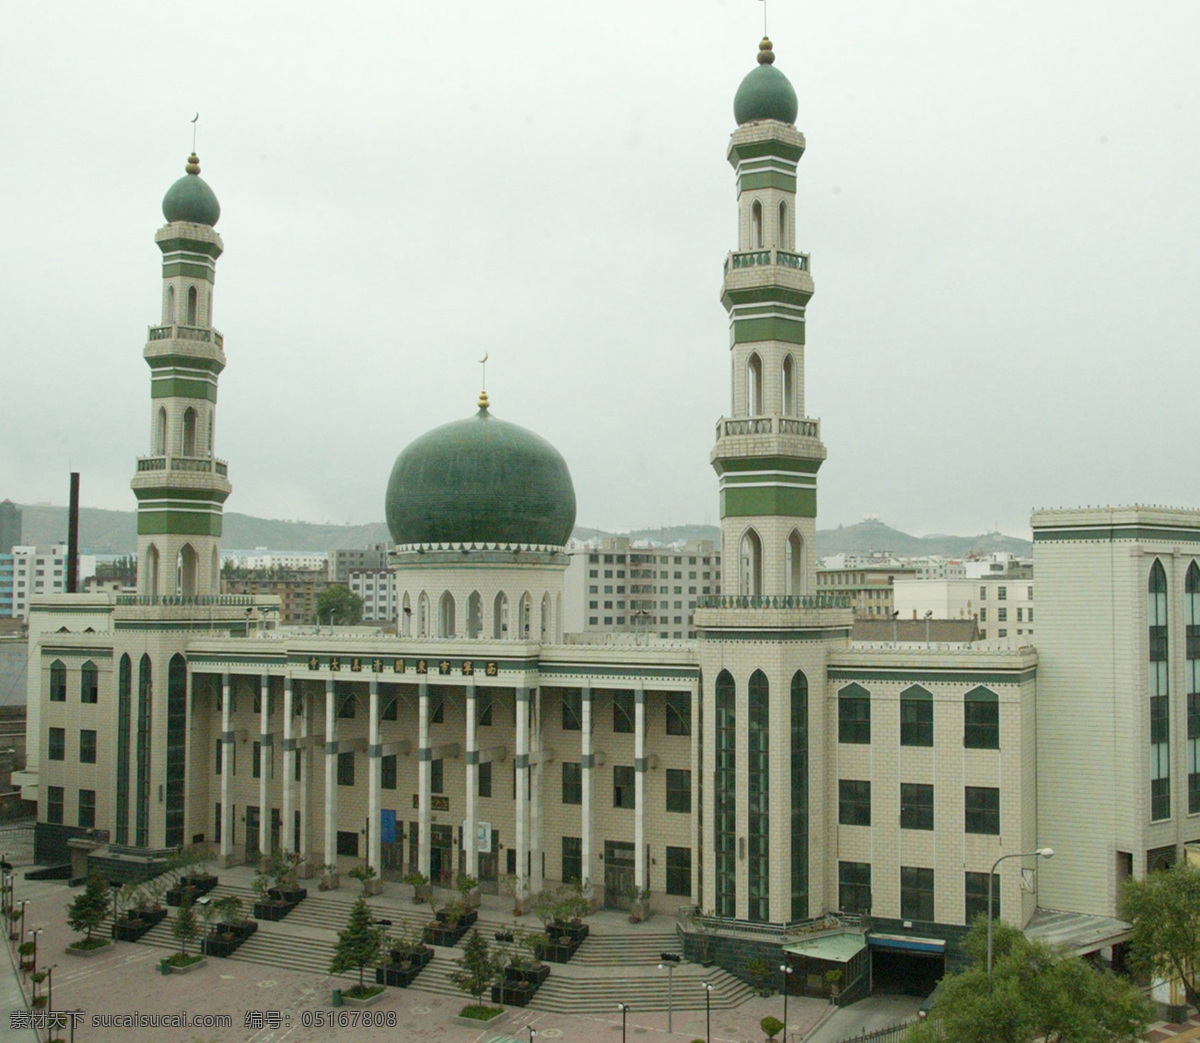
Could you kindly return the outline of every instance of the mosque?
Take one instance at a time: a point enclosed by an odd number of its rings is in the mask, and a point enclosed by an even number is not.
[[[461,871],[523,899],[562,882],[582,882],[599,904],[677,916],[688,953],[704,933],[721,963],[735,969],[756,953],[842,967],[847,993],[894,973],[939,975],[994,889],[996,915],[1031,932],[1119,955],[1126,928],[1114,915],[1120,881],[1172,863],[1200,831],[1200,511],[1137,507],[1034,512],[1038,647],[862,647],[852,643],[849,600],[815,591],[816,480],[827,451],[805,401],[805,318],[815,287],[796,223],[797,169],[805,150],[796,95],[766,38],[734,98],[735,127],[726,154],[735,176],[739,239],[725,259],[722,301],[730,320],[731,415],[719,419],[713,452],[726,566],[722,593],[700,599],[693,640],[591,641],[563,632],[564,549],[576,517],[568,463],[546,440],[495,413],[484,392],[474,414],[425,434],[399,453],[385,494],[403,622],[396,636],[358,627],[319,633],[279,627],[277,599],[220,594],[222,508],[233,486],[213,440],[224,337],[212,325],[220,207],[193,154],[162,202],[162,312],[143,349],[150,371],[150,452],[136,461],[139,578],[137,594],[52,595],[32,604],[27,770],[16,779],[38,805],[37,856],[48,864],[83,855],[109,878],[144,874],[180,845],[203,844],[226,866],[280,846],[316,866],[371,864],[387,882],[415,869],[440,882]],[[589,578],[603,584],[615,565],[595,553]]]

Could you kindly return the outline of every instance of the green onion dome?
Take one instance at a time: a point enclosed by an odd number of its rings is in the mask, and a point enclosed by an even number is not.
[[[774,67],[773,46],[769,38],[764,37],[760,43],[758,58],[759,65],[744,78],[737,91],[734,101],[734,115],[739,126],[751,122],[765,120],[775,120],[788,124],[794,124],[798,111],[798,102],[794,89],[785,75]]]
[[[169,222],[187,222],[215,227],[220,217],[220,206],[214,192],[201,177],[198,156],[192,152],[185,168],[186,174],[170,187],[163,199],[162,208],[165,219]]]
[[[396,459],[387,488],[385,507],[388,527],[397,546],[436,544],[510,544],[564,547],[574,527],[577,500],[565,460],[551,444],[531,431],[491,416],[485,391],[474,416],[439,427],[412,442]]]

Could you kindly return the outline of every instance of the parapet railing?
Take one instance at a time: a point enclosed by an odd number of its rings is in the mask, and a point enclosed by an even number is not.
[[[207,328],[182,325],[149,326],[148,340],[153,341],[169,339],[190,340],[217,344],[216,346],[223,349],[223,336],[220,332]]]
[[[732,419],[723,418],[717,422],[716,431],[717,438],[741,435],[768,434],[789,434],[820,439],[820,421],[814,419],[767,415]]]
[[[723,270],[727,273],[732,269],[777,265],[807,272],[811,271],[810,264],[810,255],[775,249],[755,249],[757,250],[733,252],[727,256]]]
[[[852,607],[850,597],[844,595],[703,595],[697,598],[697,608],[731,609],[848,609]]]

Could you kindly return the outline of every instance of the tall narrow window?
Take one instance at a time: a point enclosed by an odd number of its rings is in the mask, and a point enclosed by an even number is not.
[[[418,605],[417,636],[422,637],[429,637],[429,599],[426,593],[422,591],[418,600]]]
[[[740,593],[744,596],[759,596],[762,591],[762,542],[755,529],[748,529],[743,536],[740,543],[739,581]]]
[[[786,593],[791,596],[803,595],[806,591],[806,561],[805,544],[803,538],[798,530],[794,529],[789,536],[786,547],[786,564],[785,577],[787,581],[787,588]]]
[[[551,641],[553,637],[553,632],[552,602],[548,592],[543,595],[541,603],[540,620],[540,639],[543,643],[547,643]]]
[[[65,702],[67,688],[65,663],[56,659],[50,666],[50,686],[49,697],[50,701]]]
[[[934,918],[934,870],[930,868],[907,867],[901,866],[901,890],[900,897],[901,917],[905,920],[932,922]]]
[[[165,797],[166,846],[180,847],[184,841],[184,797],[186,765],[187,671],[184,656],[177,654],[171,658],[168,668]]]
[[[439,619],[438,636],[445,638],[455,638],[455,601],[453,596],[448,590],[443,593],[439,603]]]
[[[523,640],[528,640],[531,635],[532,609],[532,599],[529,592],[525,592],[519,602],[519,637]]]
[[[728,671],[722,670],[715,681],[715,794],[714,817],[715,867],[715,911],[718,916],[731,918],[736,916],[736,842],[737,835],[736,812],[736,716],[735,709],[736,689],[734,680]]]
[[[788,222],[788,210],[786,201],[781,201],[779,205],[778,248],[786,250],[792,250],[791,241],[790,230]]]
[[[189,288],[187,296],[187,324],[192,326],[196,325],[198,310],[198,293],[194,286]]]
[[[1167,584],[1165,571],[1160,561],[1156,559],[1150,571],[1148,587],[1148,612],[1149,646],[1148,681],[1150,709],[1151,820],[1160,820],[1170,818],[1169,715]]]
[[[796,415],[795,384],[795,365],[791,353],[785,356],[782,368],[782,378],[781,411],[783,415],[788,416]]]
[[[748,919],[757,922],[767,922],[769,918],[769,871],[770,867],[769,792],[769,682],[762,670],[756,670],[748,681],[748,757],[747,772],[748,794],[747,823]]]
[[[502,591],[495,596],[493,610],[493,639],[502,639],[508,637],[508,600],[506,594]]]
[[[468,598],[467,615],[467,637],[472,638],[477,638],[481,636],[482,628],[482,598],[478,591],[474,591]]]
[[[933,701],[931,693],[919,685],[912,685],[901,693],[900,741],[902,746],[933,746]]]
[[[149,842],[151,744],[152,667],[149,655],[143,654],[139,666],[137,718],[135,845],[139,847],[147,847]]]
[[[188,407],[184,412],[182,424],[182,455],[189,457],[196,456],[196,410],[192,407]]]
[[[81,703],[88,704],[96,704],[98,700],[98,673],[96,665],[91,661],[86,661],[81,668],[81,682],[80,691]]]
[[[1200,813],[1200,566],[1193,560],[1188,569],[1185,582],[1185,599],[1186,647],[1185,676],[1187,693],[1188,814]]]
[[[753,202],[751,212],[751,247],[754,249],[760,249],[764,246],[763,235],[763,209],[761,203],[757,200]]]
[[[130,741],[132,684],[132,671],[131,660],[128,654],[123,654],[118,665],[117,763],[116,786],[116,843],[128,844]]]
[[[187,596],[194,596],[197,592],[198,554],[190,544],[185,544],[180,550],[177,561],[177,590],[180,595]]]
[[[175,287],[170,284],[167,288],[164,318],[164,325],[171,325],[175,323]]]
[[[159,594],[159,553],[155,545],[151,544],[147,550],[144,568],[139,567],[139,571],[144,593],[153,596]]]
[[[751,353],[747,361],[746,370],[746,408],[748,416],[758,416],[764,413],[763,402],[763,370],[761,358],[757,353]]]
[[[808,809],[808,688],[806,676],[798,670],[791,680],[791,733],[790,737],[791,769],[791,920],[796,921],[808,918],[808,894],[809,890],[808,853],[809,816]]]
[[[165,407],[160,407],[156,415],[154,438],[154,454],[163,456],[166,452],[166,442],[167,416]]]
[[[964,705],[964,747],[972,749],[1000,749],[998,696],[985,687],[977,687],[966,694]]]
[[[863,913],[870,912],[872,903],[871,896],[871,864],[839,861],[839,906],[842,911],[850,913]]]
[[[848,744],[869,744],[871,740],[870,692],[855,682],[838,691],[838,742]]]

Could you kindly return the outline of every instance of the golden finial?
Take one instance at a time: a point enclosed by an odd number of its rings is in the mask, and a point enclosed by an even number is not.
[[[759,47],[758,62],[761,64],[773,64],[775,57],[773,53],[773,45],[769,37],[764,36],[760,43]]]
[[[478,401],[478,407],[482,409],[487,409],[489,406],[489,400],[487,390],[481,390]]]
[[[201,169],[199,165],[199,159],[195,152],[192,152],[188,158],[187,164],[185,168],[186,173],[198,175]]]
[[[486,366],[490,353],[485,350],[485,355],[479,361],[482,367],[481,390],[478,402],[479,409],[487,409],[489,404],[486,388]]]

